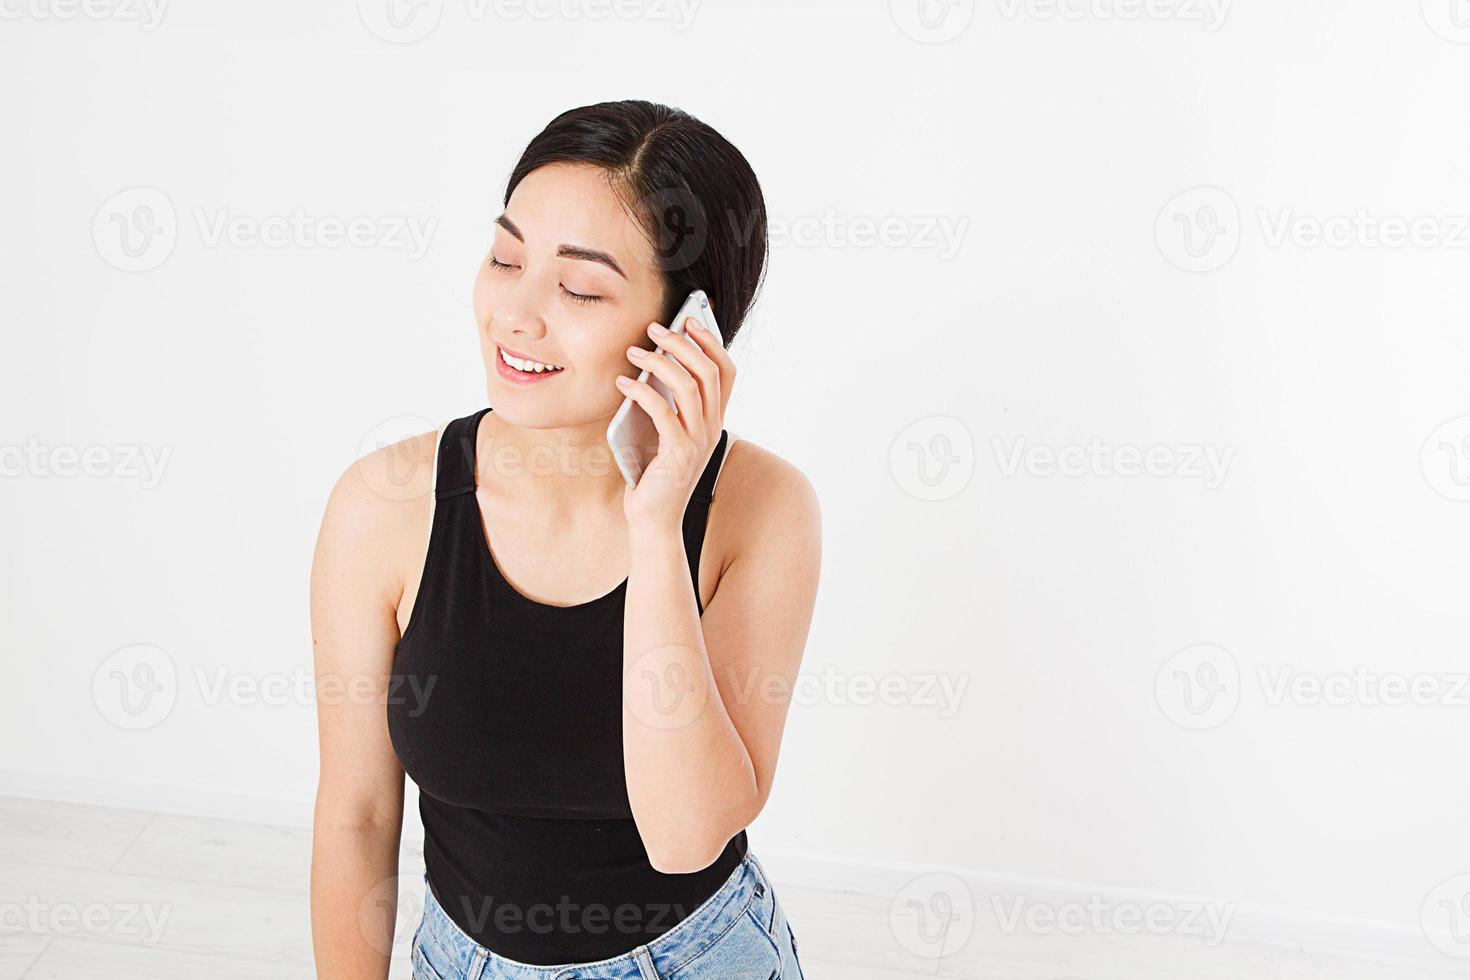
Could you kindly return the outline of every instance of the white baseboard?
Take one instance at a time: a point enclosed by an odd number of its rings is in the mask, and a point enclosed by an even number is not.
[[[1206,904],[1232,907],[1228,943],[1282,948],[1357,961],[1432,970],[1465,967],[1465,961],[1449,959],[1432,948],[1417,924],[1360,919],[1191,896],[1142,891],[1128,886],[1095,884],[968,868],[944,867],[765,846],[755,839],[750,846],[773,877],[785,886],[872,896],[888,902],[915,879],[934,873],[953,874],[965,884],[955,897],[958,904],[970,903],[978,915],[993,915],[994,901],[1009,902],[1022,895],[1029,901],[1059,905],[1100,900],[1112,904],[1157,905]],[[304,828],[311,827],[313,800],[288,797],[264,797],[208,785],[152,784],[136,781],[0,770],[0,795]],[[405,812],[405,839],[418,833],[416,815]],[[415,806],[414,787],[409,783],[405,809]]]
[[[1289,950],[1359,962],[1427,970],[1465,969],[1467,961],[1451,959],[1432,948],[1418,924],[1356,918],[1195,896],[1143,891],[1124,885],[1098,884],[970,868],[942,867],[761,846],[757,840],[751,846],[772,877],[784,885],[871,896],[889,902],[917,878],[933,874],[951,874],[963,881],[964,889],[949,895],[958,905],[970,904],[979,916],[994,916],[997,901],[1003,907],[1023,896],[1030,902],[1059,906],[1099,900],[1112,905],[1165,906],[1211,905],[1232,910],[1226,940],[1229,944]]]

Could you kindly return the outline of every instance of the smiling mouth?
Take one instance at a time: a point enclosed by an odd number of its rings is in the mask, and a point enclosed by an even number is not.
[[[523,383],[542,380],[558,374],[565,370],[564,366],[550,363],[536,361],[509,351],[497,344],[497,367],[500,374],[510,380]]]
[[[522,371],[540,373],[565,369],[562,365],[546,362],[539,362],[527,357],[521,356],[508,351],[502,347],[498,347],[501,359],[512,367]]]

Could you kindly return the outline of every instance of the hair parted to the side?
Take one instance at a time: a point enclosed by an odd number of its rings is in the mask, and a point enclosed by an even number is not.
[[[540,167],[558,162],[599,167],[646,233],[665,281],[663,321],[666,325],[692,290],[703,289],[709,295],[725,346],[729,346],[745,320],[764,276],[768,246],[768,226],[764,199],[757,179],[745,156],[713,128],[681,110],[638,99],[591,104],[561,113],[530,141],[510,175],[505,192],[506,205],[521,180]]]

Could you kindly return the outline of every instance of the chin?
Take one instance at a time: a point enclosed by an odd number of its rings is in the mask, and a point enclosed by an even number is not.
[[[535,390],[534,386],[528,389],[492,377],[487,380],[486,392],[489,405],[500,422],[528,429],[549,429],[577,423],[576,419],[571,417],[564,404],[557,396],[544,394]]]

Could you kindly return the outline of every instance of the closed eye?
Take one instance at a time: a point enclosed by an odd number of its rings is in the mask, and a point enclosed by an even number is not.
[[[603,301],[604,297],[595,295],[580,294],[567,289],[563,284],[560,289],[571,301],[584,305]],[[491,268],[500,271],[509,271],[520,267],[514,265],[500,262],[492,254],[488,263]]]
[[[574,302],[581,304],[588,304],[602,301],[603,297],[594,295],[586,295],[573,292],[569,290],[564,286],[559,287],[565,295]]]

